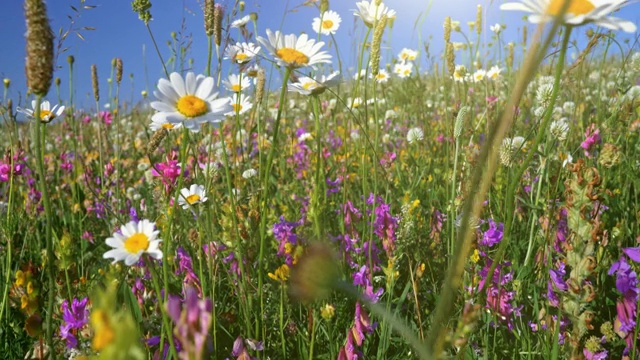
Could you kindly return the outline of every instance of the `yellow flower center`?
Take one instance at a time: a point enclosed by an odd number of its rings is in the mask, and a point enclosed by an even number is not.
[[[382,80],[386,78],[386,75],[383,73],[379,73],[376,75],[376,79],[378,80]]]
[[[241,85],[239,84],[233,84],[231,88],[233,92],[240,92],[241,90]]]
[[[189,204],[193,204],[199,201],[201,198],[200,196],[196,194],[192,194],[187,197],[186,200]]]
[[[124,245],[125,249],[129,252],[135,254],[142,250],[146,250],[149,245],[149,240],[147,236],[143,233],[136,233],[125,240]]]
[[[192,118],[196,117],[201,116],[208,112],[208,104],[203,100],[193,95],[186,95],[179,99],[176,105],[177,110],[183,115],[188,118]]]
[[[235,56],[235,60],[240,63],[245,62],[249,60],[249,56],[247,54],[243,53],[237,53]]]
[[[285,62],[290,65],[297,66],[301,66],[305,65],[309,62],[309,58],[304,54],[296,49],[288,48],[281,48],[276,51],[276,55]]]
[[[166,124],[162,124],[162,128],[169,130],[174,128],[174,125],[170,123],[164,123]]]
[[[234,112],[239,113],[242,109],[243,108],[241,104],[234,104],[236,103],[232,104],[234,111]]]
[[[325,29],[330,29],[332,28],[334,24],[332,20],[324,20],[322,23],[322,28]]]
[[[567,8],[566,11],[567,14],[579,15],[583,15],[587,14],[595,9],[595,5],[589,0],[568,0],[570,3]],[[555,16],[559,15],[564,5],[566,0],[551,0],[551,1],[547,9],[547,14]]]
[[[41,121],[51,121],[56,116],[48,110],[45,110],[41,109],[40,112],[40,117]]]
[[[316,88],[315,83],[311,82],[307,82],[303,84],[302,83],[303,88],[307,90],[312,90]]]

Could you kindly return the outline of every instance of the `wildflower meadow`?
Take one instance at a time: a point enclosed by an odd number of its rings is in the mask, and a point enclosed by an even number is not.
[[[102,12],[99,0],[53,1],[23,0],[23,13],[12,14],[26,23],[24,85],[14,81],[18,74],[4,73],[0,115],[0,353],[2,359],[538,359],[640,359],[639,293],[640,245],[640,49],[637,32],[640,4],[624,0],[504,0],[464,2],[475,18],[468,22],[445,15],[437,20],[438,37],[414,31],[411,46],[394,46],[392,32],[446,2],[438,0],[403,3],[417,12],[411,19],[390,0],[300,0],[288,11],[284,0],[258,2],[283,16],[278,28],[249,1],[192,0],[179,29],[154,25],[154,13],[168,5],[156,0],[127,1],[137,24],[126,31],[142,33],[153,45],[145,48],[144,71],[131,72],[115,45],[108,65],[77,66],[91,49],[68,46],[71,37],[83,39],[95,29],[78,14]],[[70,7],[69,27],[52,28],[50,14],[52,7]],[[488,22],[489,7],[509,22]],[[313,21],[299,21],[299,13],[313,14]],[[149,88],[137,87],[141,78],[148,78]]]

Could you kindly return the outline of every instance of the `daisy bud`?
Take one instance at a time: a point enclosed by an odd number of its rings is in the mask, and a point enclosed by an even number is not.
[[[147,155],[149,156],[158,148],[162,141],[167,135],[168,134],[168,130],[164,128],[160,128],[153,134],[147,147]]]
[[[121,83],[122,77],[123,67],[123,63],[121,58],[117,58],[115,59],[116,75],[116,81],[119,85]]]
[[[479,36],[481,34],[482,26],[482,7],[479,3],[477,6],[477,11],[475,25],[476,32]]]
[[[10,85],[11,80],[9,78],[5,78],[4,80],[3,78],[3,81],[5,89],[8,89]]]
[[[239,4],[239,11],[242,12],[245,10],[245,1],[240,1]]]
[[[444,26],[444,39],[446,43],[449,43],[450,41],[451,29],[452,31],[451,22],[451,17],[447,16],[445,19]]]
[[[58,77],[56,77],[54,81],[55,85],[58,87],[59,87],[61,83],[61,79]]]
[[[321,0],[320,3],[320,13],[323,13],[329,10],[329,1],[327,0]]]
[[[258,14],[255,12],[251,12],[249,15],[251,20],[253,21],[257,21],[258,19]]]
[[[69,55],[67,58],[67,63],[68,61],[69,65],[73,65],[75,61],[75,59],[73,55]]]
[[[214,31],[214,9],[215,5],[214,0],[205,0],[204,11],[204,22],[205,32],[207,36],[209,36],[213,35]]]
[[[99,95],[99,89],[97,71],[97,67],[94,63],[91,67],[91,71],[92,85],[93,92],[95,101],[98,102],[100,98]]]
[[[528,38],[528,29],[525,25],[523,28],[523,45],[526,45]]]
[[[149,93],[145,90],[142,90],[141,92],[141,96],[144,98],[146,98],[148,94]]]
[[[469,107],[468,106],[464,106],[459,110],[454,127],[454,138],[456,139],[460,137],[461,135],[463,126],[466,118],[469,111]]]
[[[379,71],[380,55],[380,47],[383,33],[386,26],[387,20],[387,16],[384,14],[376,24],[373,35],[372,42],[370,67],[371,65],[371,72],[373,76],[377,75]]]
[[[218,46],[220,46],[221,42],[223,13],[223,8],[220,4],[216,4],[214,7],[214,16],[213,27],[214,43]]]
[[[46,95],[51,85],[53,70],[53,57],[54,49],[53,40],[54,36],[50,26],[45,5],[42,0],[26,0],[24,4],[26,23],[26,41],[27,45],[26,52],[26,70],[27,86],[32,90],[34,94],[42,96]]]

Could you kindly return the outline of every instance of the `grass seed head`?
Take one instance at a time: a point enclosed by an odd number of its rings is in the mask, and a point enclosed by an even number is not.
[[[27,85],[35,95],[43,96],[47,94],[51,85],[53,72],[54,36],[50,26],[45,3],[41,0],[26,0],[24,6],[26,21],[26,41],[27,45],[26,52],[26,71]]]

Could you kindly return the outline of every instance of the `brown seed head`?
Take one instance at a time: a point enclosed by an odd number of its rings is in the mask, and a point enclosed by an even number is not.
[[[27,44],[26,53],[26,68],[27,86],[31,89],[34,94],[42,96],[47,94],[52,83],[54,46],[53,42],[54,36],[50,26],[45,5],[42,0],[25,0],[24,6],[26,22],[26,40]]]
[[[222,27],[223,13],[224,13],[222,5],[216,4],[214,7],[214,16],[213,27],[214,43],[218,46],[222,45],[221,44],[222,31]]]
[[[372,75],[375,76],[379,73],[380,54],[380,49],[382,37],[385,28],[387,23],[387,16],[382,16],[376,24],[373,35],[371,53],[371,59],[370,63]]]
[[[209,36],[213,35],[214,31],[214,9],[215,5],[214,0],[205,0],[204,11],[204,22],[205,32],[207,36]]]
[[[445,19],[444,26],[444,39],[446,43],[449,43],[450,41],[450,37],[452,28],[451,21],[451,17],[447,16]]]
[[[256,100],[258,104],[262,103],[262,99],[264,92],[265,85],[266,79],[265,72],[263,69],[259,69],[257,73],[256,90]]]
[[[121,58],[117,58],[115,59],[116,75],[116,81],[119,85],[122,79],[123,65],[122,59]]]
[[[93,92],[95,101],[98,102],[100,98],[99,93],[99,88],[97,71],[97,67],[94,63],[91,67],[91,71],[92,85]]]

